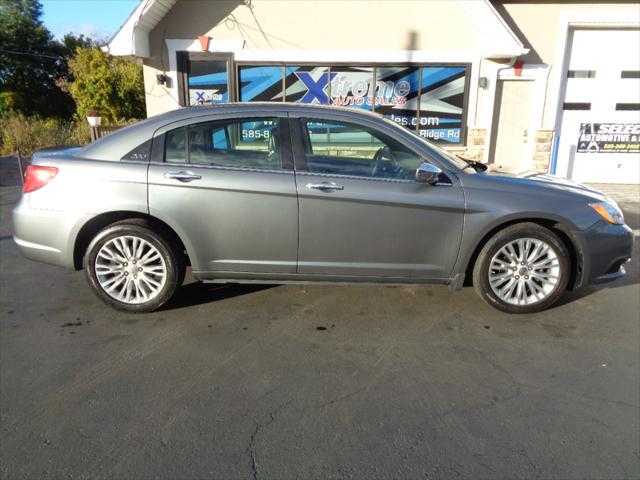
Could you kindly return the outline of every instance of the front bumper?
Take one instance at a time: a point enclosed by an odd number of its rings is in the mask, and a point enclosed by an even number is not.
[[[633,231],[626,225],[614,225],[602,220],[584,232],[574,232],[574,237],[578,246],[581,268],[576,283],[576,288],[592,284],[603,283],[616,280],[624,276],[626,272],[624,264],[628,262],[632,255],[634,240]]]

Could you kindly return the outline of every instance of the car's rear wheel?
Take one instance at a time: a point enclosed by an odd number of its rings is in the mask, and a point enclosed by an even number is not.
[[[85,256],[84,265],[88,281],[99,298],[114,308],[130,312],[149,312],[158,309],[170,299],[184,278],[185,265],[178,247],[166,238],[148,227],[131,223],[119,223],[108,227],[100,232],[89,246]]]
[[[479,253],[474,269],[473,276],[474,287],[482,299],[490,305],[502,311],[510,313],[531,313],[547,308],[556,302],[565,290],[569,279],[571,263],[568,251],[562,240],[549,229],[534,223],[521,223],[509,227],[499,232],[488,241]]]

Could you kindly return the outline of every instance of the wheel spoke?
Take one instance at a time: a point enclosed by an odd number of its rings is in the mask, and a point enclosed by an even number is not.
[[[96,273],[99,275],[117,274],[121,272],[122,271],[120,266],[111,265],[103,264],[98,264],[100,265],[96,265]]]
[[[146,275],[142,275],[142,278],[149,284],[154,288],[156,288],[160,287],[160,283],[155,280],[156,279],[151,278],[145,274]]]

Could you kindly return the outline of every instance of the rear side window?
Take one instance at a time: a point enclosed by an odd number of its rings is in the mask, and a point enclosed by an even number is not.
[[[186,163],[194,165],[203,165],[242,168],[279,170],[283,168],[279,131],[279,123],[277,118],[247,118],[197,123],[170,131],[165,136],[165,161],[173,163]]]

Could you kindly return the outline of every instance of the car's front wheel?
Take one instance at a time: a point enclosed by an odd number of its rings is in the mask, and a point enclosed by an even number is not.
[[[520,223],[506,228],[490,238],[480,252],[474,267],[473,278],[474,287],[483,300],[499,310],[510,313],[531,313],[547,308],[556,302],[566,289],[570,274],[570,257],[564,242],[549,229],[534,223]]]
[[[132,312],[149,312],[158,309],[170,299],[184,278],[185,266],[178,248],[165,238],[146,226],[132,223],[118,223],[110,226],[100,232],[89,246],[84,261],[84,265],[87,278],[97,296],[107,304],[117,309]]]

